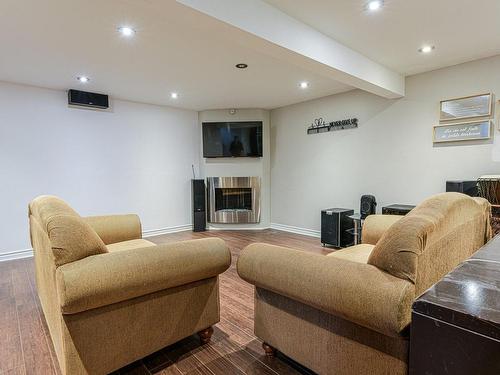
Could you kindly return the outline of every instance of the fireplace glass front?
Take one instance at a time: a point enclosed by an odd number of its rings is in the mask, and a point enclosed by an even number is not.
[[[252,188],[215,188],[215,211],[226,210],[252,210]]]

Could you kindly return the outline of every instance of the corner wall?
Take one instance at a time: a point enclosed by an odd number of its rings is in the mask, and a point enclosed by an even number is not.
[[[464,179],[475,179],[484,174],[500,174],[500,133],[498,129],[498,103],[491,140],[432,145],[432,126],[439,123],[439,101],[446,99],[490,92],[496,94],[495,101],[500,95],[500,56],[408,77],[406,81],[406,98],[389,100],[358,90],[353,91],[281,108],[271,111],[271,179],[272,227],[280,228],[278,224],[296,227],[291,229],[308,234],[318,234],[320,227],[320,209],[332,207],[352,208],[359,213],[359,198],[364,194],[376,195],[379,212],[382,206],[395,203],[416,204],[431,195],[445,191],[445,180]],[[358,117],[359,128],[307,136],[306,129],[319,116],[328,121]]]
[[[209,228],[214,229],[257,229],[268,228],[270,225],[270,212],[271,208],[270,195],[271,186],[270,183],[270,130],[269,111],[257,109],[237,109],[235,114],[231,115],[227,109],[222,110],[209,110],[199,112],[200,156],[200,169],[198,174],[200,178],[213,177],[244,177],[257,176],[261,177],[261,219],[259,224],[208,224]],[[217,158],[209,159],[203,158],[203,150],[201,134],[202,132],[201,124],[204,122],[216,122],[218,121],[222,122],[241,121],[263,121],[263,157],[259,158]]]
[[[200,137],[197,112],[117,100],[112,101],[112,111],[102,111],[68,108],[66,92],[0,82],[0,206],[2,210],[0,221],[0,260],[30,255],[27,209],[28,203],[35,197],[42,194],[57,195],[64,199],[83,216],[119,213],[137,213],[141,218],[145,234],[155,234],[191,228],[191,164],[198,165]]]

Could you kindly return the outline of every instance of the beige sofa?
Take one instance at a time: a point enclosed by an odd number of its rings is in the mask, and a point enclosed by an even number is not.
[[[141,223],[136,215],[107,216],[82,218],[62,200],[51,196],[41,196],[32,201],[29,206],[30,234],[35,257],[36,277],[38,292],[62,372],[69,375],[90,374],[106,374],[199,331],[202,342],[208,342],[212,331],[211,326],[219,321],[219,302],[218,275],[229,267],[231,260],[230,252],[221,239],[194,240],[158,246],[141,238]]]
[[[366,219],[363,230],[362,244],[334,252],[327,256],[264,244],[252,244],[242,251],[237,264],[239,276],[255,285],[255,334],[265,342],[264,348],[269,355],[274,355],[274,348],[320,374],[407,374],[409,328],[411,316],[411,306],[414,299],[478,249],[490,238],[490,205],[485,199],[473,198],[457,193],[444,193],[426,200],[404,217],[373,215]]]

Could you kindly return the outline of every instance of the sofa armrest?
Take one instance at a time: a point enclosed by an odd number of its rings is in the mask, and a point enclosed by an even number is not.
[[[159,291],[214,277],[225,271],[231,263],[231,255],[223,240],[215,238],[179,242],[140,249],[134,249],[92,256],[58,267],[56,271],[56,281],[59,303],[63,314],[72,314],[116,303]]]
[[[375,215],[369,215],[364,221],[362,231],[362,243],[367,244],[376,245],[382,236],[387,230],[391,226],[405,216],[399,215],[383,215],[377,214]]]
[[[237,267],[240,277],[256,286],[279,294],[387,335],[396,336],[410,323],[411,313],[411,305],[415,297],[414,285],[409,281],[395,277],[371,265],[265,244],[253,244],[244,249],[238,259]]]
[[[140,219],[136,214],[127,214],[125,215],[117,215],[97,216],[83,217],[84,221],[88,223],[97,233],[102,240],[106,245],[119,242],[142,238],[142,231]]]

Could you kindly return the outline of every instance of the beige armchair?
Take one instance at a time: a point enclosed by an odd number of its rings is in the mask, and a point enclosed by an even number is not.
[[[327,256],[264,244],[252,244],[240,254],[237,265],[239,276],[255,285],[255,334],[265,342],[264,348],[269,355],[273,355],[276,349],[319,374],[407,374],[409,328],[411,317],[411,306],[415,298],[482,246],[490,237],[489,204],[486,200],[455,193],[448,193],[435,196],[425,201],[404,217],[374,215],[367,218],[363,230],[363,244],[337,251]]]
[[[42,196],[32,201],[29,206],[30,230],[35,259],[37,289],[61,369],[64,374],[106,374],[195,333],[199,333],[202,343],[209,342],[212,330],[211,326],[219,321],[219,302],[218,275],[229,267],[231,260],[230,252],[221,239],[195,240],[163,245],[157,245],[141,238],[141,224],[137,215],[123,215],[82,218],[64,202],[56,197]]]

